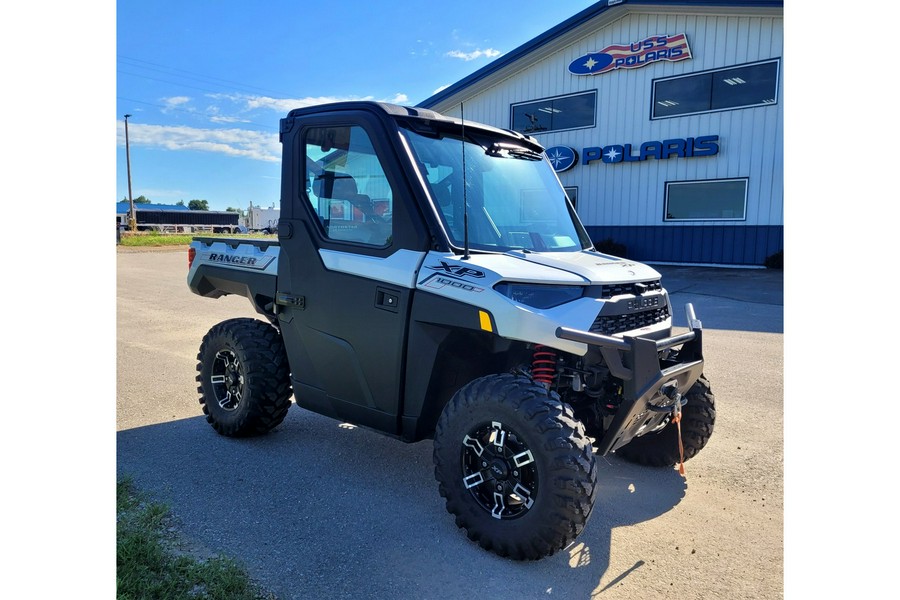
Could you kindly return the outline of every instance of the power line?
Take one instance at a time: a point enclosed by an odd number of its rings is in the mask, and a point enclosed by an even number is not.
[[[283,98],[289,98],[290,94],[249,85],[239,82],[207,75],[139,59],[119,55],[118,59],[123,62],[128,66],[171,74],[177,77],[182,77],[188,79],[194,79],[206,83],[222,83],[227,84],[248,90],[252,90],[274,94]],[[178,72],[188,74],[186,75],[178,75]],[[144,65],[152,65],[152,67],[142,66]],[[176,82],[166,81],[170,84]],[[141,75],[132,74],[138,76],[143,76]]]
[[[194,89],[206,92],[215,93],[221,93],[221,90],[212,89],[189,85],[179,82],[147,76],[117,69],[116,73],[138,77],[145,79],[171,84],[186,88]]]
[[[189,110],[176,107],[157,104],[139,100],[117,96],[118,101],[119,100],[130,102],[156,107],[167,110],[177,111],[186,113],[196,117],[202,117],[211,118],[219,115]],[[246,124],[250,124],[269,129],[276,130],[279,128],[270,124],[264,124],[252,121],[242,121],[239,123]]]

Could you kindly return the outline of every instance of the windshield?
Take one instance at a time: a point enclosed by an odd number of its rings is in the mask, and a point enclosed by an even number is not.
[[[440,218],[453,245],[461,249],[465,244],[464,205],[468,213],[468,240],[470,249],[499,252],[515,249],[534,251],[580,251],[593,245],[579,222],[554,172],[542,155],[508,141],[489,136],[483,130],[467,129],[465,145],[458,135],[421,134],[409,129],[405,131]]]

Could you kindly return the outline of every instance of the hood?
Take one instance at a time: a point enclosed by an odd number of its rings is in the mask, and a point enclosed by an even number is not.
[[[457,255],[432,252],[428,254],[419,274],[419,285],[436,273],[476,282],[489,287],[501,280],[514,282],[565,285],[587,285],[628,283],[660,279],[660,274],[646,265],[592,251],[568,252],[525,252],[518,250],[499,254],[472,254],[469,259],[464,260]]]
[[[545,252],[539,253],[516,250],[505,253],[509,256],[534,264],[561,270],[577,275],[594,284],[602,284],[628,282],[658,279],[662,276],[659,272],[644,264],[592,251],[570,252]]]

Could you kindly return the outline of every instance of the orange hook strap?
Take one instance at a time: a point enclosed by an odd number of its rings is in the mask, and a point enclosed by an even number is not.
[[[679,473],[683,476],[685,476],[684,461],[684,451],[681,428],[681,420],[682,414],[680,401],[677,401],[675,405],[675,410],[674,412],[673,421],[676,425],[678,434],[678,443],[680,459],[679,468]]]

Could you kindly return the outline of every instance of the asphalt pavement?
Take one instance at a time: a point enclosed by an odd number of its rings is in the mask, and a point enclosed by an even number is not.
[[[138,487],[170,506],[182,535],[202,554],[225,553],[245,565],[253,577],[282,600],[309,599],[419,600],[485,597],[595,599],[676,598],[752,600],[784,598],[783,278],[782,271],[658,266],[676,311],[676,325],[685,325],[682,306],[690,301],[704,328],[705,370],[716,396],[718,419],[708,447],[687,463],[685,478],[672,469],[641,468],[610,455],[599,458],[601,488],[593,515],[575,544],[538,562],[515,562],[486,552],[468,540],[445,509],[434,479],[430,441],[409,444],[293,407],[282,425],[266,436],[235,440],[217,435],[202,416],[196,390],[196,356],[200,341],[210,327],[227,318],[256,315],[247,300],[239,297],[204,299],[187,290],[184,250],[117,253],[117,474],[131,476]]]
[[[662,276],[662,283],[669,293],[673,304],[675,326],[686,327],[686,318],[681,306],[689,302],[693,304],[695,311],[704,328],[783,333],[784,329],[784,271],[779,269],[758,269],[659,265],[651,264]]]

